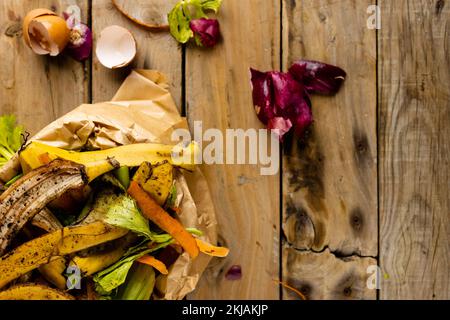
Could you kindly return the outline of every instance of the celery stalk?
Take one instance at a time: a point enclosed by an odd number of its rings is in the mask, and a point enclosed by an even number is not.
[[[130,183],[130,179],[129,168],[126,166],[122,166],[114,171],[114,174],[115,176],[120,182],[125,189],[128,189]]]
[[[153,291],[155,283],[155,273],[153,267],[143,264],[135,262],[132,267],[128,274],[127,279],[123,287],[119,290],[119,294],[118,299],[123,300],[149,300]]]

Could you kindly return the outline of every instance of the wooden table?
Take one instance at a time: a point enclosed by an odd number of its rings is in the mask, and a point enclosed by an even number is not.
[[[248,67],[262,70],[285,69],[296,59],[309,58],[342,66],[349,75],[344,87],[336,97],[313,97],[315,122],[305,139],[290,139],[283,144],[282,171],[277,176],[260,176],[258,166],[228,165],[204,166],[203,170],[210,184],[220,226],[220,242],[232,249],[228,259],[214,260],[190,299],[297,299],[298,295],[280,286],[279,280],[299,290],[309,299],[396,299],[405,298],[450,299],[450,164],[450,2],[441,0],[225,0],[219,16],[224,41],[213,50],[202,50],[193,46],[181,47],[166,33],[153,33],[136,26],[118,13],[109,0],[3,0],[0,5],[0,113],[15,113],[32,133],[83,102],[109,100],[130,70],[110,71],[101,66],[95,57],[89,62],[79,63],[65,57],[52,58],[35,56],[23,43],[20,28],[22,19],[28,10],[38,7],[47,7],[58,12],[75,3],[81,7],[84,20],[92,26],[95,38],[107,25],[118,24],[131,29],[139,44],[139,53],[133,67],[159,69],[170,77],[172,95],[189,121],[202,120],[204,128],[261,128],[252,107]],[[127,0],[127,7],[131,14],[144,19],[154,8],[150,0]],[[381,9],[381,30],[368,29],[368,7],[376,2]],[[242,265],[243,277],[241,281],[227,281],[223,275],[233,264]],[[375,271],[370,266],[381,267],[380,291],[369,289],[366,283]]]

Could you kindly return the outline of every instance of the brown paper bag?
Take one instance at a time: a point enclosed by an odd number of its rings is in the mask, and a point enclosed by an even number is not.
[[[172,131],[178,128],[187,128],[186,119],[181,117],[169,92],[166,77],[159,72],[148,70],[135,70],[127,78],[111,101],[93,104],[83,104],[50,124],[34,136],[31,140],[70,150],[75,150],[85,147],[92,149],[105,149],[117,146],[138,143],[156,143],[175,144],[170,140]],[[177,190],[180,190],[180,220],[187,227],[195,227],[204,232],[203,240],[215,244],[217,240],[216,219],[213,205],[207,183],[198,168],[192,173],[177,173]],[[194,290],[199,279],[209,262],[211,257],[201,254],[197,259],[193,260],[185,252],[178,259],[171,268],[168,276],[160,276],[157,282],[157,289],[162,292],[164,299],[183,299],[185,295]]]

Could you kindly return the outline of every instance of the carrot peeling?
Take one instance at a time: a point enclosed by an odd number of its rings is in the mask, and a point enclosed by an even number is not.
[[[196,239],[197,245],[199,249],[201,252],[211,256],[218,257],[225,257],[229,254],[229,249],[224,247],[220,247],[214,246],[197,238]]]
[[[142,189],[140,185],[136,181],[132,181],[128,190],[128,194],[132,196],[145,217],[152,221],[163,230],[171,235],[183,248],[192,258],[196,258],[199,253],[199,249],[196,240],[190,233],[186,231],[182,224],[177,220],[173,218],[162,208],[157,203],[146,191]]]
[[[163,262],[149,255],[146,255],[142,257],[138,259],[137,258],[137,262],[145,264],[155,268],[157,270],[162,274],[167,276],[168,272],[167,268]]]

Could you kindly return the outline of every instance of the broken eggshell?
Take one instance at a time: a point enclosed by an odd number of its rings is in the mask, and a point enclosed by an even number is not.
[[[100,63],[106,67],[112,69],[120,68],[129,65],[135,58],[137,51],[137,46],[136,41],[130,31],[122,27],[116,25],[112,25],[102,30],[98,39],[96,49],[96,55]]]
[[[23,35],[25,42],[36,54],[56,56],[63,51],[69,41],[69,37],[70,31],[64,19],[56,15],[54,12],[47,9],[36,9],[29,12],[24,19],[23,26]]]

